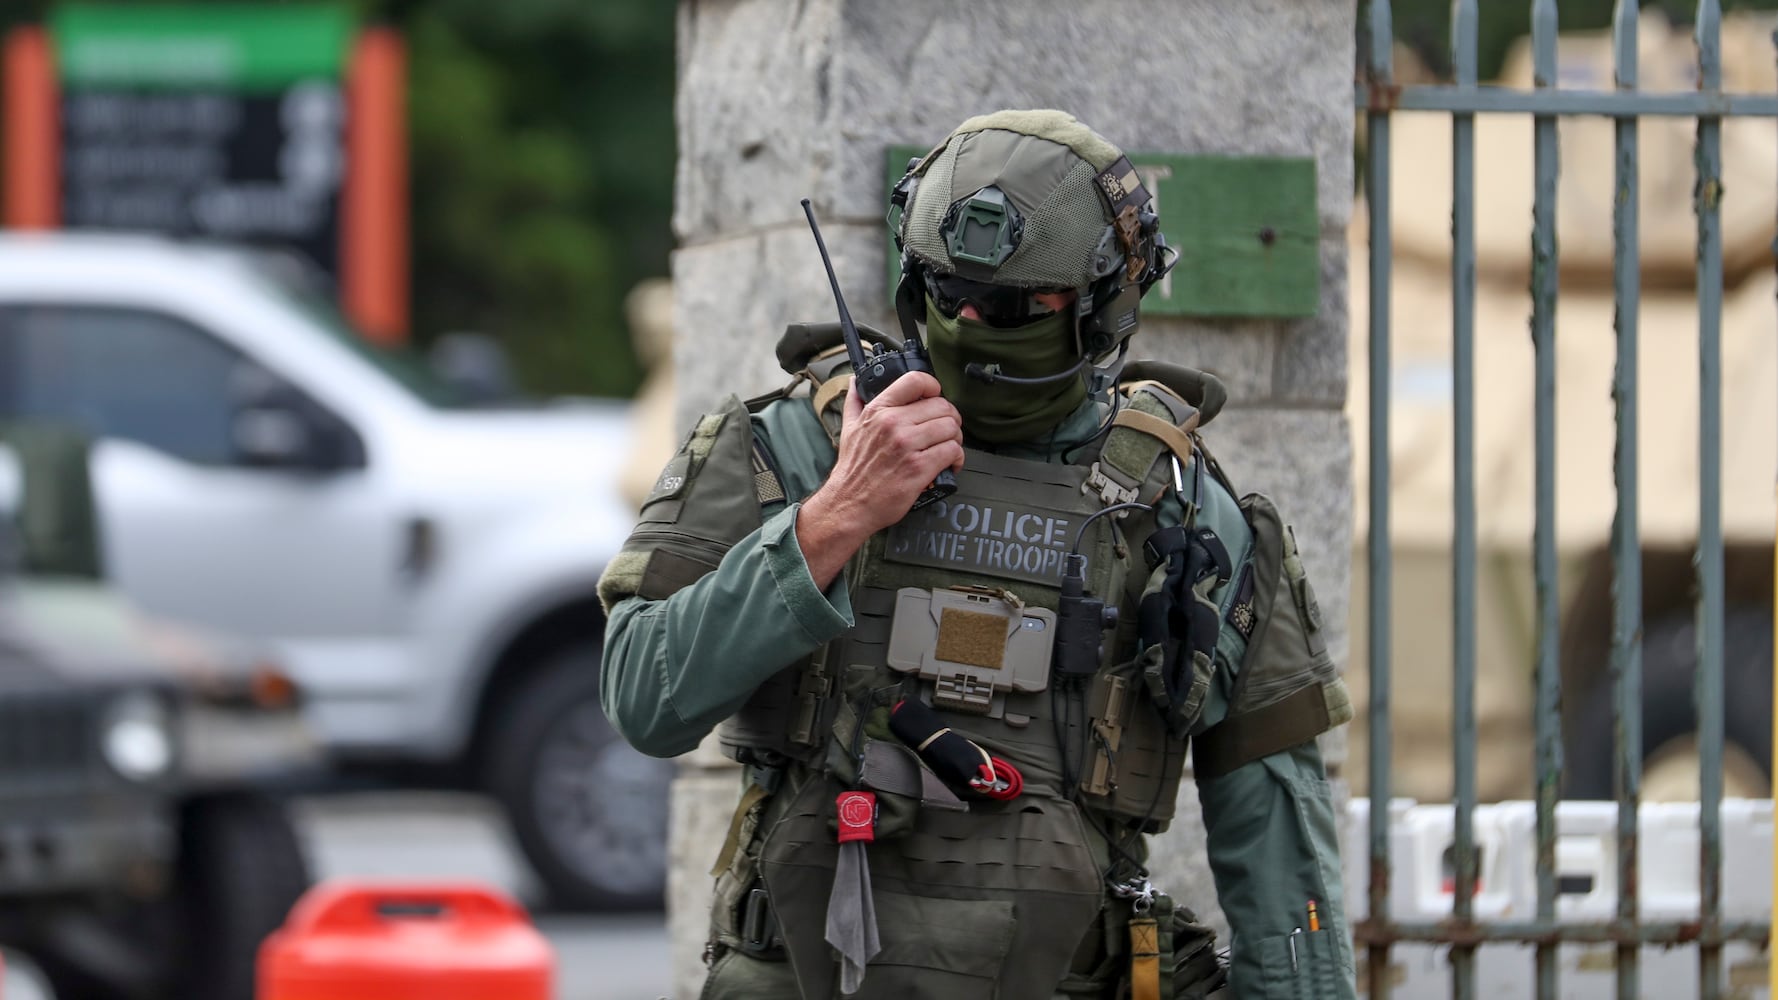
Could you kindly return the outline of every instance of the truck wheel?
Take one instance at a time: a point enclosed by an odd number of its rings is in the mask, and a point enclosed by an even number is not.
[[[550,904],[567,909],[633,910],[660,907],[665,883],[668,793],[675,768],[671,762],[648,757],[628,746],[609,724],[598,698],[600,644],[594,639],[559,651],[498,709],[489,738],[487,788],[505,807],[518,841],[548,891]]]
[[[1698,798],[1697,722],[1693,688],[1697,665],[1696,630],[1690,612],[1661,617],[1647,624],[1644,635],[1641,757],[1644,764],[1644,800]],[[1724,767],[1725,795],[1763,797],[1770,787],[1773,626],[1769,613],[1749,605],[1726,608],[1724,626]],[[1607,679],[1593,691],[1568,744],[1569,798],[1614,799],[1613,773],[1616,741],[1611,687]]]
[[[54,1000],[117,1000],[122,997],[141,996],[140,990],[133,994],[126,992],[131,984],[95,974],[77,960],[52,951],[34,953],[29,956],[37,966],[44,983]]]
[[[182,807],[176,904],[181,962],[175,974],[176,996],[184,1000],[249,1000],[254,996],[256,955],[263,939],[282,924],[289,910],[311,884],[307,865],[293,826],[281,802],[258,794],[230,794],[193,800]]]
[[[256,794],[230,794],[187,801],[179,809],[178,858],[166,894],[150,899],[95,900],[36,927],[39,937],[25,943],[24,950],[38,967],[57,1000],[253,1000],[257,951],[263,938],[282,923],[288,910],[308,887],[307,869],[294,830],[279,802]]]

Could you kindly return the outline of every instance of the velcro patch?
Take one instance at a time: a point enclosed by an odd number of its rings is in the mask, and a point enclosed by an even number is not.
[[[942,610],[935,653],[940,660],[997,670],[1003,666],[1007,639],[1007,618],[995,615],[947,608]]]
[[[755,439],[752,448],[752,465],[756,496],[761,505],[784,501],[786,497],[781,481],[762,445]]]

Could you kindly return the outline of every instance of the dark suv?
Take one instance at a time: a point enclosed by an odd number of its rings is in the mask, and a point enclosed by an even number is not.
[[[41,968],[59,999],[150,997],[250,1000],[256,947],[310,882],[300,845],[280,800],[268,791],[316,773],[321,760],[300,718],[296,688],[284,673],[250,647],[187,631],[143,616],[104,583],[87,482],[85,441],[51,428],[0,424],[0,942],[27,955]]]

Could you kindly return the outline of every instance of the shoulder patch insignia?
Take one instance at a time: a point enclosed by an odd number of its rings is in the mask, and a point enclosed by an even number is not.
[[[692,458],[683,450],[667,463],[642,505],[645,507],[658,501],[676,498],[683,493],[689,480]]]

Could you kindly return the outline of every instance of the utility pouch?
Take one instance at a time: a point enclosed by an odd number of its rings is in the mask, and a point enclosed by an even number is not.
[[[1193,911],[1158,891],[1140,912],[1126,899],[1109,898],[1103,911],[1103,928],[1094,931],[1092,941],[1084,941],[1074,970],[1060,984],[1056,993],[1067,997],[1098,998],[1110,995],[1139,1000],[1204,1000],[1228,985],[1228,968],[1218,954],[1214,929],[1198,920]],[[1098,956],[1089,965],[1080,963],[1084,953]]]
[[[737,950],[756,958],[781,961],[783,954],[768,896],[759,877],[758,858],[761,832],[771,822],[772,800],[768,786],[777,786],[781,781],[748,781],[738,804],[728,837],[711,872],[716,878],[712,911],[711,942],[713,947]]]
[[[877,817],[874,836],[877,841],[891,840],[904,836],[913,828],[928,790],[918,759],[888,732],[888,706],[872,704],[861,719],[857,706],[847,700],[838,709],[827,746],[826,764],[829,773],[843,788],[868,790],[876,793]],[[838,835],[838,813],[828,816],[829,832]],[[932,777],[932,783],[942,790],[942,783]],[[945,792],[951,803],[963,804]]]
[[[1100,873],[1092,855],[1087,827],[1072,803],[1029,794],[1014,801],[973,804],[968,814],[924,809],[913,832],[891,850],[872,843],[868,856],[882,950],[869,964],[858,999],[907,1000],[914,997],[956,1000],[1050,996],[1067,970],[1072,951],[1091,926],[1101,904]],[[834,811],[832,782],[810,782],[789,802],[785,817],[767,835],[760,862],[789,956],[804,996],[834,997],[838,969],[823,935],[839,849],[828,825]]]
[[[1162,893],[1156,893],[1149,908],[1130,917],[1130,950],[1129,979],[1131,1000],[1204,1000],[1228,983],[1228,970],[1217,954],[1214,929],[1198,920],[1194,912]]]
[[[1103,670],[1093,677],[1088,703],[1089,733],[1085,741],[1086,759],[1078,785],[1083,804],[1098,812],[1108,813],[1150,834],[1166,830],[1175,814],[1179,782],[1188,751],[1185,739],[1174,735],[1146,692],[1145,669],[1160,655],[1158,646],[1148,654]],[[1203,682],[1207,689],[1209,674],[1206,668]]]
[[[933,707],[1002,719],[1007,691],[1039,692],[1047,688],[1057,614],[1047,609],[1027,606],[1009,591],[974,587],[942,589],[899,588],[887,653],[889,667],[933,682]]]
[[[1252,761],[1305,742],[1353,718],[1350,697],[1326,647],[1321,612],[1304,570],[1292,530],[1284,524],[1269,497],[1251,493],[1239,502],[1253,534],[1252,560],[1227,620],[1244,634],[1248,642],[1225,720],[1194,739],[1194,771],[1200,779],[1216,778]]]
[[[825,646],[778,672],[757,687],[738,711],[717,727],[718,742],[725,755],[742,763],[778,767],[790,760],[813,756],[813,748],[818,747],[822,706],[830,694],[830,679],[825,669]]]

